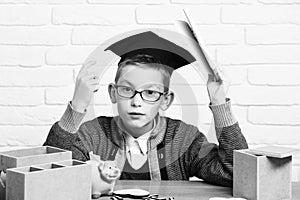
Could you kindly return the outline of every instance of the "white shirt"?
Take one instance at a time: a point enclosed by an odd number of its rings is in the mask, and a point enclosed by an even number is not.
[[[141,136],[137,138],[135,138],[129,134],[127,132],[126,135],[125,139],[126,141],[126,153],[127,159],[129,163],[132,167],[134,169],[138,169],[144,165],[144,164],[147,160],[147,142],[152,132],[156,126],[156,122],[154,118],[154,123],[152,129]]]

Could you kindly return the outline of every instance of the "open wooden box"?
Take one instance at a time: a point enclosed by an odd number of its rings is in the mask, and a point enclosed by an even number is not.
[[[91,195],[91,165],[81,161],[72,160],[72,152],[49,146],[44,146],[40,147],[37,147],[10,151],[0,152],[0,171],[6,171],[6,188],[3,188],[0,184],[0,199],[3,200],[36,200],[34,199],[53,200],[77,199],[79,200],[90,199]]]
[[[272,152],[272,149],[276,150],[286,150],[283,148],[271,147],[267,147],[268,152],[264,153],[263,151],[252,151],[248,149],[242,150],[235,150],[234,153],[233,185],[233,196],[246,198],[248,200],[274,200],[291,199],[292,189],[291,185],[292,173],[292,152],[288,153],[281,154],[276,152]]]
[[[68,199],[77,200],[90,200],[91,196],[91,165],[84,162],[73,160],[69,160],[65,161],[38,165],[33,165],[25,167],[7,169],[6,194],[6,200],[64,200]]]
[[[0,171],[4,171],[7,169],[11,168],[27,166],[51,162],[55,162],[64,160],[68,160],[72,159],[72,152],[57,148],[48,146],[43,146],[41,147],[37,147],[25,149],[14,150],[12,151],[0,152]]]

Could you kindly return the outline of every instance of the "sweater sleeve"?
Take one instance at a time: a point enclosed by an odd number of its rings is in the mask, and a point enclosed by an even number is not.
[[[219,145],[212,143],[208,142],[206,136],[198,131],[198,133],[189,149],[190,165],[190,176],[196,176],[202,179],[207,182],[227,186],[232,186],[233,166],[233,151],[239,149],[244,149],[248,148],[246,140],[242,133],[238,123],[234,118],[231,112],[230,102],[225,103],[227,104],[212,108],[215,121],[216,134],[218,139]]]
[[[92,142],[88,135],[89,130],[88,129],[90,121],[85,123],[80,126],[83,117],[84,117],[85,113],[80,113],[76,111],[72,108],[71,104],[69,103],[60,121],[55,123],[51,128],[44,144],[42,145],[47,145],[56,147],[71,151],[72,151],[72,155],[73,159],[82,160],[80,161],[85,161],[89,159],[88,152],[92,151],[93,147]]]
[[[88,152],[90,151],[85,146],[80,137],[78,133],[71,133],[66,131],[59,126],[58,122],[56,122],[51,128],[47,137],[46,140],[43,145],[53,146],[56,147],[67,150],[72,151],[72,155],[73,159],[82,160],[80,161],[85,161],[89,159]]]
[[[59,126],[68,132],[73,133],[75,133],[79,128],[84,117],[86,113],[86,111],[83,113],[76,111],[72,106],[71,102],[69,102],[67,107],[63,115],[58,123]]]

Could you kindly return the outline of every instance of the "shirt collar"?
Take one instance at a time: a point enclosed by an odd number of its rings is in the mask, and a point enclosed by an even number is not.
[[[152,129],[141,136],[137,138],[135,138],[128,133],[126,131],[125,137],[126,143],[126,147],[129,151],[132,147],[133,148],[135,140],[139,145],[141,151],[145,156],[147,152],[147,142],[152,132],[155,129],[156,125],[156,121],[154,117],[154,121]]]

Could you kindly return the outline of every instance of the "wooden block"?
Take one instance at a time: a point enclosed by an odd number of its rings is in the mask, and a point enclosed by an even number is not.
[[[72,159],[72,152],[57,148],[49,146],[41,146],[43,147],[39,147],[24,149],[17,150],[2,152],[0,152],[0,171],[4,171],[9,168],[21,167],[26,166],[51,162],[55,162],[64,160],[68,160]]]
[[[6,200],[64,200],[68,199],[77,200],[90,200],[91,196],[91,165],[84,162],[73,160],[69,160],[67,161],[37,165],[11,169],[7,169]]]
[[[248,150],[235,150],[234,153],[233,185],[233,195],[236,197],[242,197],[248,200],[275,200],[290,199],[292,190],[291,191],[292,169],[292,155],[284,158],[278,158],[268,157],[264,155],[257,155],[253,154]]]
[[[61,149],[55,147],[47,146],[41,146],[43,147],[38,147],[22,149],[3,152],[0,152],[0,172],[10,168],[14,168],[33,165],[38,164],[68,160],[72,160],[72,152]],[[5,200],[6,192],[6,188],[0,186],[0,198],[1,200]]]
[[[265,146],[253,149],[249,149],[249,152],[253,154],[260,155],[264,155],[269,157],[282,158],[283,158],[295,155],[300,153],[300,149],[291,148],[276,146],[269,145],[271,146]]]

